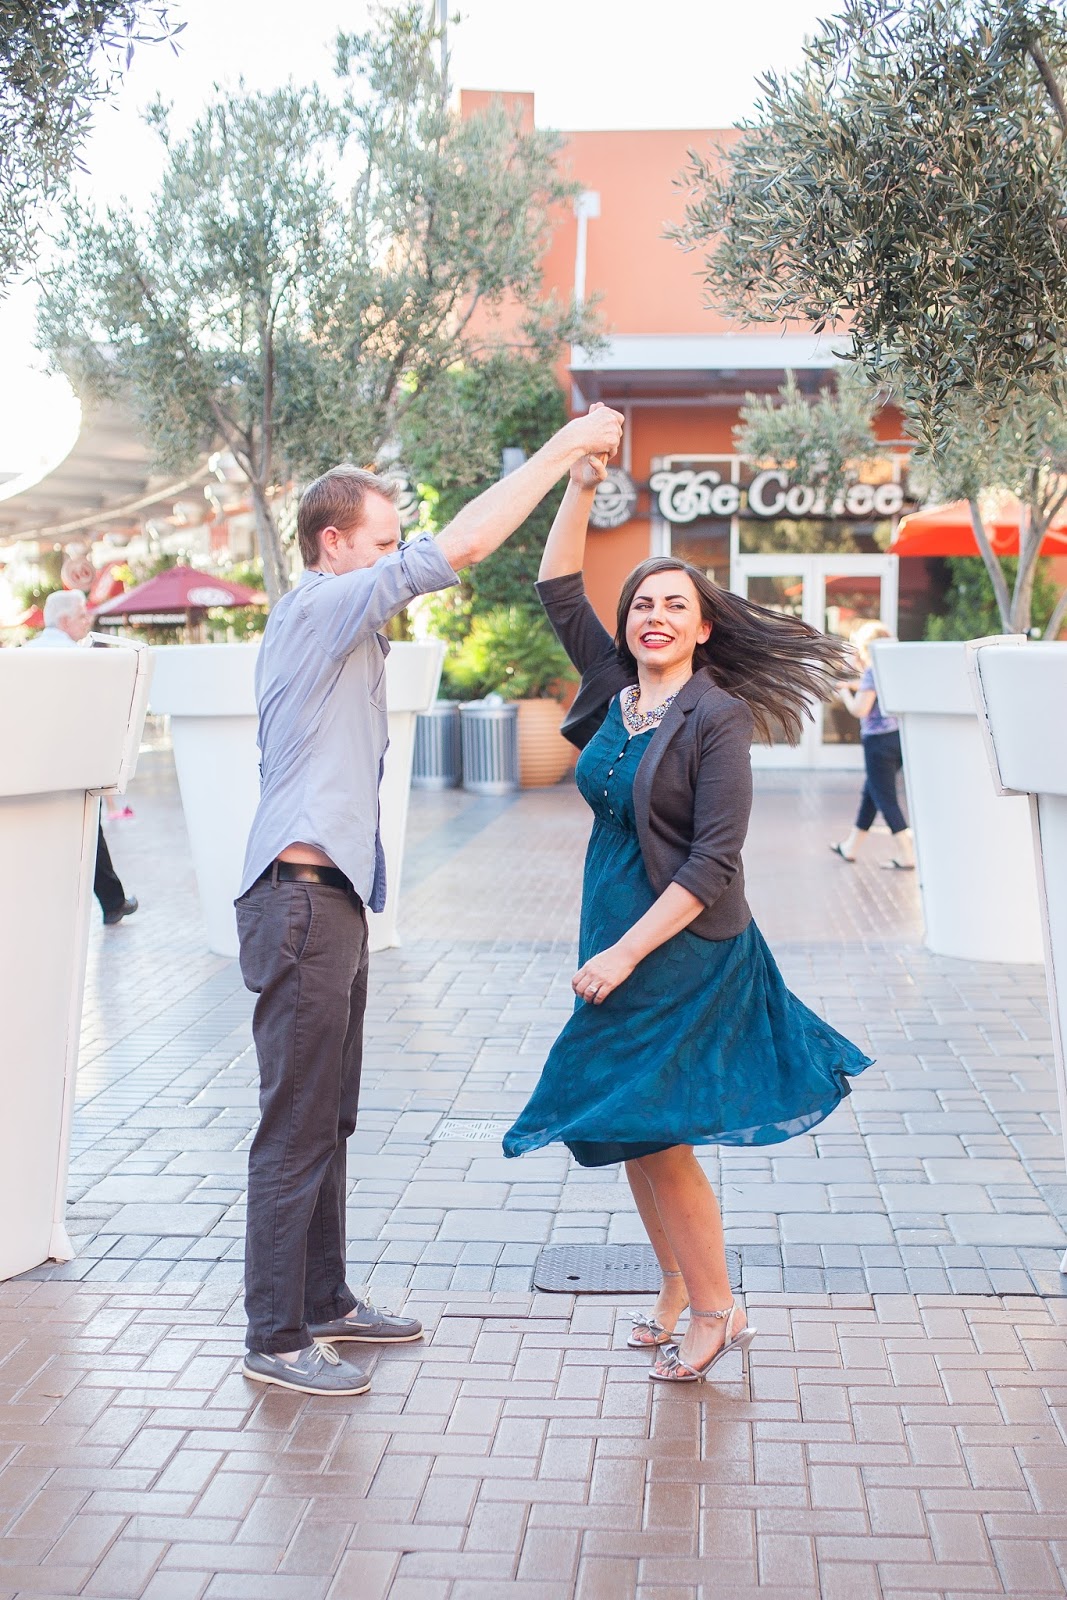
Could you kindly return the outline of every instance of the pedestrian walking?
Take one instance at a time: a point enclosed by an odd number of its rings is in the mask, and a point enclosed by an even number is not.
[[[237,912],[242,974],[256,999],[253,1030],[260,1071],[260,1119],[249,1154],[245,1281],[248,1325],[245,1376],[310,1394],[358,1394],[370,1387],[365,1371],[337,1354],[335,1343],[391,1344],[420,1338],[422,1329],[415,1319],[386,1316],[353,1294],[345,1281],[346,1142],[356,1123],[368,978],[366,908],[380,912],[387,896],[379,828],[379,787],[387,739],[384,625],[416,597],[455,584],[457,571],[482,561],[504,542],[571,466],[590,452],[614,454],[621,437],[622,417],[600,408],[567,424],[526,463],[467,505],[436,540],[422,535],[401,544],[395,484],[350,466],[335,467],[307,487],[298,507],[298,539],[307,571],[270,613],[256,668],[262,792],[249,839]]]
[[[882,712],[877,697],[870,648],[875,640],[893,638],[889,629],[879,621],[868,621],[855,630],[850,641],[860,662],[862,674],[854,689],[838,688],[839,696],[845,706],[860,722],[865,768],[865,780],[855,824],[844,841],[831,843],[831,851],[850,864],[855,860],[880,812],[893,836],[893,848],[889,861],[883,864],[887,869],[914,870],[912,834],[899,802],[897,783],[903,764],[898,720]]]
[[[661,1350],[648,1375],[657,1382],[691,1382],[704,1378],[728,1351],[746,1352],[754,1333],[730,1289],[718,1201],[693,1150],[699,1144],[766,1145],[809,1131],[849,1093],[848,1078],[871,1064],[866,1056],[789,993],[746,904],[741,856],[752,801],[750,741],[780,727],[797,740],[809,699],[830,697],[843,665],[843,646],[799,622],[717,588],[700,571],[669,556],[644,561],[626,580],[619,600],[615,638],[601,625],[585,595],[581,566],[596,478],[580,466],[574,470],[543,555],[538,591],[553,627],[582,678],[563,732],[582,749],[575,776],[594,814],[584,873],[575,1010],[551,1050],[536,1090],[503,1141],[510,1157],[562,1140],[583,1167],[624,1162],[635,1202],[662,1272],[662,1287],[652,1314],[635,1317],[630,1346]],[[669,1342],[687,1305],[690,1317],[684,1340]]]
[[[22,648],[68,648],[81,645],[91,629],[91,618],[84,593],[78,590],[58,590],[49,595],[43,604],[44,628],[36,637],[28,641]],[[100,905],[105,926],[114,926],[138,909],[138,899],[127,895],[114,867],[101,825],[98,819],[96,857],[94,875],[94,893]]]

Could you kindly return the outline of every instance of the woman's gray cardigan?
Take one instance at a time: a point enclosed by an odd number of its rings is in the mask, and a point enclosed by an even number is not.
[[[745,896],[741,851],[747,832],[752,798],[751,747],[754,718],[747,704],[717,686],[709,669],[699,669],[681,690],[649,742],[635,774],[633,798],[642,857],[652,889],[659,896],[672,881],[681,885],[705,904],[688,930],[708,940],[727,940],[743,932],[752,918]],[[539,582],[536,588],[555,633],[581,677],[578,693],[561,729],[565,737],[582,749],[605,719],[612,698],[637,677],[620,661],[613,641],[586,598],[581,572]]]

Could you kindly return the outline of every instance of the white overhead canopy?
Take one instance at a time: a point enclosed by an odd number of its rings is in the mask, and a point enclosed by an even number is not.
[[[110,402],[99,405],[87,417],[72,451],[51,473],[24,491],[0,502],[0,545],[26,539],[51,540],[55,542],[89,536],[135,523],[156,504],[170,504],[178,493],[210,476],[204,468],[178,482],[152,470],[149,448],[144,443],[136,419],[122,407]]]
[[[570,368],[573,381],[584,399],[671,396],[702,398],[776,387],[786,369],[813,377],[824,374],[840,363],[849,336],[840,333],[819,335],[809,332],[776,335],[771,331],[760,333],[743,332],[702,335],[616,335],[608,337],[603,348],[593,354],[579,346],[572,347]]]

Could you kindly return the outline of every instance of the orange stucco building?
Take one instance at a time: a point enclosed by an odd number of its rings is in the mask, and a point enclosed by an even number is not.
[[[917,636],[928,609],[928,562],[904,562],[886,553],[905,495],[906,448],[897,444],[901,420],[890,409],[880,419],[879,434],[887,440],[886,456],[848,505],[824,507],[809,486],[790,483],[785,474],[761,475],[738,456],[733,436],[746,392],[775,394],[790,369],[812,393],[828,381],[836,363],[831,336],[732,321],[708,301],[699,259],[666,236],[669,226],[682,220],[686,195],[678,183],[690,150],[732,140],[733,130],[583,131],[566,135],[560,164],[581,192],[558,222],[545,263],[546,289],[563,298],[595,299],[607,345],[595,354],[573,347],[560,372],[576,410],[601,399],[624,411],[628,422],[613,495],[597,496],[602,526],[591,533],[586,568],[590,597],[605,621],[611,620],[621,579],[648,554],[677,553],[739,592],[802,616],[817,626],[846,634],[863,617],[880,617],[904,636]],[[857,724],[842,709],[828,708],[799,750],[773,749],[760,758],[775,763],[855,765],[860,759]],[[533,126],[533,96],[503,96],[528,126]],[[486,92],[464,92],[462,112],[477,112],[492,97]]]

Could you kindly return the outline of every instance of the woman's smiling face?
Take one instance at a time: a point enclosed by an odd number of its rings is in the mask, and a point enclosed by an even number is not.
[[[691,662],[695,648],[710,638],[711,626],[702,616],[699,596],[691,578],[682,570],[670,569],[649,574],[640,584],[635,594],[626,619],[626,644],[637,663],[661,673]]]

